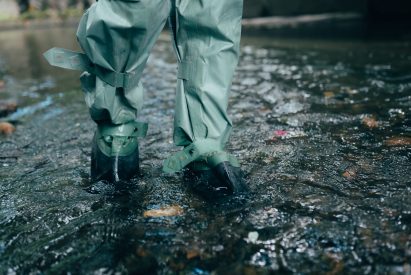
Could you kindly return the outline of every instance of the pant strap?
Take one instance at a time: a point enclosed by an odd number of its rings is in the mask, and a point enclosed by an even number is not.
[[[129,137],[144,137],[147,135],[148,125],[147,123],[134,121],[136,122],[125,123],[127,124],[117,125],[113,126],[112,124],[99,124],[98,127],[100,132],[102,136],[108,136]]]
[[[205,163],[209,168],[213,167],[222,162],[226,161],[230,162],[234,166],[239,167],[239,164],[237,160],[234,156],[230,155],[222,150],[220,143],[212,140],[202,139],[203,140],[198,140],[186,147],[181,151],[176,153],[164,161],[163,166],[163,171],[167,173],[173,173],[178,171],[182,169],[191,163],[197,161],[201,161]]]
[[[86,54],[65,49],[59,48],[52,48],[43,54],[46,59],[50,65],[66,69],[84,71],[86,71],[92,74],[96,75],[105,82],[114,87],[125,88],[133,87],[137,85],[141,76],[141,71],[137,70],[126,73],[122,73],[114,71],[109,70],[95,64],[93,64]]]
[[[128,156],[135,151],[138,146],[137,138],[146,136],[148,125],[147,123],[137,122],[131,122],[124,124],[119,125],[107,124],[103,123],[98,125],[97,138],[97,143],[99,148],[105,155],[110,157],[121,156]]]

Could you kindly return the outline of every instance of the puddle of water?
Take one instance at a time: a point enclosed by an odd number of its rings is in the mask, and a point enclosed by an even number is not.
[[[20,110],[9,117],[18,123],[15,135],[0,138],[0,273],[142,273],[226,274],[233,273],[260,274],[277,273],[323,273],[410,274],[411,240],[410,174],[411,98],[411,81],[409,77],[411,57],[410,43],[406,41],[329,41],[288,39],[244,38],[240,63],[233,85],[230,110],[235,126],[229,148],[241,159],[252,194],[246,199],[209,203],[194,195],[182,182],[182,174],[166,175],[161,172],[161,163],[175,148],[171,145],[176,64],[171,45],[165,36],[157,43],[145,72],[146,100],[140,119],[150,122],[150,133],[141,143],[142,177],[117,186],[100,183],[90,185],[88,178],[92,136],[94,127],[89,118],[77,80],[78,74],[48,67],[40,54],[52,45],[76,49],[73,29],[0,32],[0,71],[6,85],[0,92],[1,99],[13,99],[19,102]],[[179,208],[179,215],[150,217],[144,214],[153,209],[168,209]]]

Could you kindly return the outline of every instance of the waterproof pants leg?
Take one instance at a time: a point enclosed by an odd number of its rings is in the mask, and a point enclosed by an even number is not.
[[[241,34],[242,0],[173,0],[173,9],[170,17],[179,64],[174,128],[174,140],[176,145],[186,147],[185,152],[181,152],[167,160],[164,164],[164,170],[171,172],[180,169],[191,162],[199,159],[198,156],[203,156],[212,153],[219,153],[223,152],[231,130],[232,124],[227,114],[227,106],[233,74],[238,62],[240,38]],[[233,158],[219,154],[215,162],[226,160],[234,163]]]
[[[78,40],[91,65],[81,77],[82,86],[92,119],[99,125],[94,137],[91,155],[91,179],[95,181],[104,179],[113,182],[129,179],[139,172],[139,152],[137,138],[145,135],[147,128],[146,124],[135,122],[143,101],[143,89],[140,79],[151,50],[169,15],[170,7],[170,2],[162,0],[100,0],[91,7],[81,19],[77,33]]]
[[[170,7],[170,2],[165,0],[101,0],[91,6],[84,15],[80,22],[77,33],[78,40],[84,52],[94,66],[98,68],[97,75],[88,73],[84,74],[81,79],[83,88],[92,119],[98,123],[105,122],[116,124],[123,124],[137,119],[137,113],[141,107],[143,99],[143,88],[140,79],[150,52],[165,24],[169,15]]]

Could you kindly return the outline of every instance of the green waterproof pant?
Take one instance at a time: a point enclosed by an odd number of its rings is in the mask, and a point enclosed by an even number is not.
[[[168,18],[171,26],[178,63],[177,88],[174,127],[174,141],[177,146],[183,146],[187,149],[165,162],[165,171],[176,171],[203,156],[223,151],[231,130],[232,124],[227,114],[228,98],[234,71],[238,61],[241,30],[242,0],[100,0],[89,8],[81,19],[76,36],[85,54],[79,54],[60,49],[56,49],[51,58],[57,66],[73,69],[82,69],[86,71],[80,78],[92,119],[98,123],[124,124],[136,120],[143,101],[143,89],[140,80],[150,52]],[[233,160],[233,158],[222,155],[215,161]]]

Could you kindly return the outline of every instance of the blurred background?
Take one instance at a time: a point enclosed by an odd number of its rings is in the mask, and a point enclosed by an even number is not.
[[[388,35],[402,34],[409,29],[411,20],[411,1],[403,0],[393,0],[388,2],[383,0],[317,0],[313,1],[297,0],[244,0],[244,25],[245,32],[256,33],[262,31],[282,35],[298,35],[343,36],[374,35],[381,35],[381,31]],[[34,21],[41,19],[57,20],[74,23],[81,15],[94,1],[90,0],[0,0],[0,28],[4,29],[17,27],[22,19],[27,26],[29,20]]]
[[[375,18],[405,19],[411,15],[411,5],[410,1],[404,0],[394,0],[389,2],[382,0],[317,0],[313,1],[295,0],[245,0],[245,17],[254,17],[283,15],[292,15],[316,13],[343,12],[355,12]],[[68,9],[83,9],[89,7],[93,0],[1,0],[0,3],[2,17],[15,17],[19,14],[28,12],[54,10],[63,13]]]

